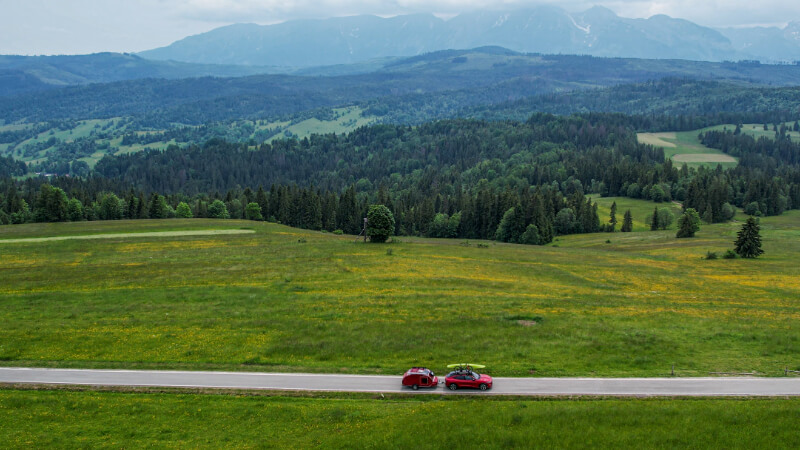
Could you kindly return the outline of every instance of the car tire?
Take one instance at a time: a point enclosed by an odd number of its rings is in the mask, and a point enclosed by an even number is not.
[[[479,389],[483,391],[484,391],[488,389],[488,385],[484,383],[483,383],[479,385]]]
[[[458,389],[458,387],[454,382],[447,387],[451,390],[454,391]]]
[[[418,390],[419,386],[416,384],[414,384],[411,386],[412,390]]]

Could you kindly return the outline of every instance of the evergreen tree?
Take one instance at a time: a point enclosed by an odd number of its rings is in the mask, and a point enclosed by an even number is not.
[[[616,214],[617,212],[617,205],[615,201],[611,204],[610,218],[609,222],[610,226],[609,232],[614,232],[616,228],[617,222]]]
[[[696,210],[692,208],[688,208],[678,220],[678,231],[676,235],[677,238],[687,238],[694,237],[696,232],[700,230],[700,217]]]
[[[367,229],[367,234],[371,242],[376,243],[380,243],[385,242],[394,233],[395,221],[392,212],[384,205],[373,205],[369,207],[367,218],[368,222]]]
[[[623,224],[621,228],[621,232],[632,232],[633,227],[633,223],[631,211],[627,209],[624,215]]]
[[[83,206],[78,198],[73,198],[69,200],[67,207],[67,220],[75,222],[84,220],[84,215]]]
[[[167,206],[165,198],[157,193],[153,193],[150,200],[148,210],[149,210],[150,218],[155,219],[162,219],[167,218],[168,213]]]
[[[734,251],[743,258],[755,258],[764,253],[761,247],[760,225],[757,219],[750,216],[737,234]]]
[[[650,225],[650,229],[651,231],[655,231],[659,229],[659,212],[658,207],[655,207],[651,218]]]

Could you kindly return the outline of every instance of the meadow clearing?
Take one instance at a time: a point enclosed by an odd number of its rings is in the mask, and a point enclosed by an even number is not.
[[[755,372],[768,376],[782,376],[784,367],[800,369],[800,269],[794,260],[800,252],[800,212],[761,220],[766,254],[758,260],[703,260],[708,250],[721,253],[730,248],[741,223],[704,225],[695,239],[675,240],[674,230],[567,236],[545,247],[402,237],[386,245],[363,244],[348,236],[294,229],[275,224],[242,221],[184,220],[42,224],[0,227],[0,364],[7,366],[212,369],[400,374],[411,365],[424,365],[440,372],[449,363],[467,360],[486,364],[489,374],[509,376],[664,376],[674,367],[678,376],[704,376],[711,372]],[[124,236],[102,239],[10,243],[3,240],[37,237],[211,229],[252,230],[249,234],[170,236]],[[642,212],[652,208],[652,202],[626,200]]]

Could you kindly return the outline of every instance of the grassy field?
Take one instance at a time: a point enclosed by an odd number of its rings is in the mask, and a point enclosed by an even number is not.
[[[303,398],[170,394],[150,394],[0,390],[0,439],[6,448],[189,447],[358,448],[446,448],[457,444],[480,448],[576,448],[599,447],[628,448],[797,448],[800,444],[796,426],[800,418],[800,399],[765,400],[549,400],[513,400],[414,398]]]
[[[610,219],[610,211],[613,203],[617,202],[617,232],[621,228],[626,210],[631,210],[631,214],[633,219],[633,232],[650,231],[650,224],[646,222],[646,218],[652,215],[656,206],[660,209],[666,208],[670,210],[675,218],[675,222],[667,229],[672,230],[677,229],[677,220],[682,213],[682,207],[679,203],[668,202],[657,204],[656,203],[623,197],[592,197],[592,201],[598,204],[598,214],[602,224],[606,224]]]
[[[673,231],[563,236],[550,247],[535,247],[489,243],[487,248],[455,240],[401,238],[401,242],[384,245],[355,244],[352,237],[299,230],[273,224],[239,221],[183,220],[47,224],[0,227],[0,239],[88,234],[250,228],[254,234],[209,236],[129,237],[31,243],[0,243],[0,364],[9,366],[132,367],[372,373],[401,373],[411,365],[424,364],[440,372],[448,363],[464,359],[487,364],[490,374],[528,376],[657,376],[666,374],[674,363],[679,376],[707,375],[709,371],[755,371],[768,375],[782,375],[784,367],[800,369],[800,269],[794,261],[800,252],[800,211],[762,220],[766,255],[758,260],[702,260],[708,250],[722,253],[731,247],[740,223],[705,225],[695,239],[675,240]],[[643,201],[638,207],[643,211],[653,206]]]
[[[640,142],[664,148],[665,156],[672,159],[674,163],[679,166],[685,163],[690,167],[697,167],[702,166],[715,167],[719,164],[725,168],[734,167],[738,164],[738,160],[719,150],[706,147],[700,143],[697,136],[702,130],[697,131],[657,133],[639,133],[638,137]]]
[[[639,133],[638,137],[640,142],[664,148],[665,155],[679,165],[685,163],[692,167],[704,166],[709,167],[715,167],[719,163],[725,168],[734,167],[738,164],[738,160],[718,150],[707,147],[701,144],[698,139],[698,133],[714,130],[719,131],[736,129],[736,124],[725,124],[694,131],[682,132],[648,133]],[[751,135],[757,139],[763,137],[774,139],[775,133],[771,123],[766,132],[763,128],[763,124],[743,124],[742,133]],[[800,132],[790,131],[786,133],[795,141],[800,139]],[[793,130],[794,122],[784,123],[789,130]]]

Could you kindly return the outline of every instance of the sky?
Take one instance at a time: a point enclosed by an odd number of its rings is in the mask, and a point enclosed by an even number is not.
[[[179,39],[233,23],[271,24],[299,18],[323,18],[363,14],[386,16],[413,13],[432,13],[444,18],[475,9],[507,11],[545,4],[555,5],[571,11],[583,11],[597,4],[607,7],[623,17],[644,18],[659,14],[686,19],[709,27],[783,26],[789,21],[800,20],[800,2],[796,0],[670,0],[649,1],[635,0],[584,1],[580,0],[272,0],[0,0],[0,54],[40,55],[45,54],[84,54],[104,51],[121,52],[135,52],[165,46]]]

